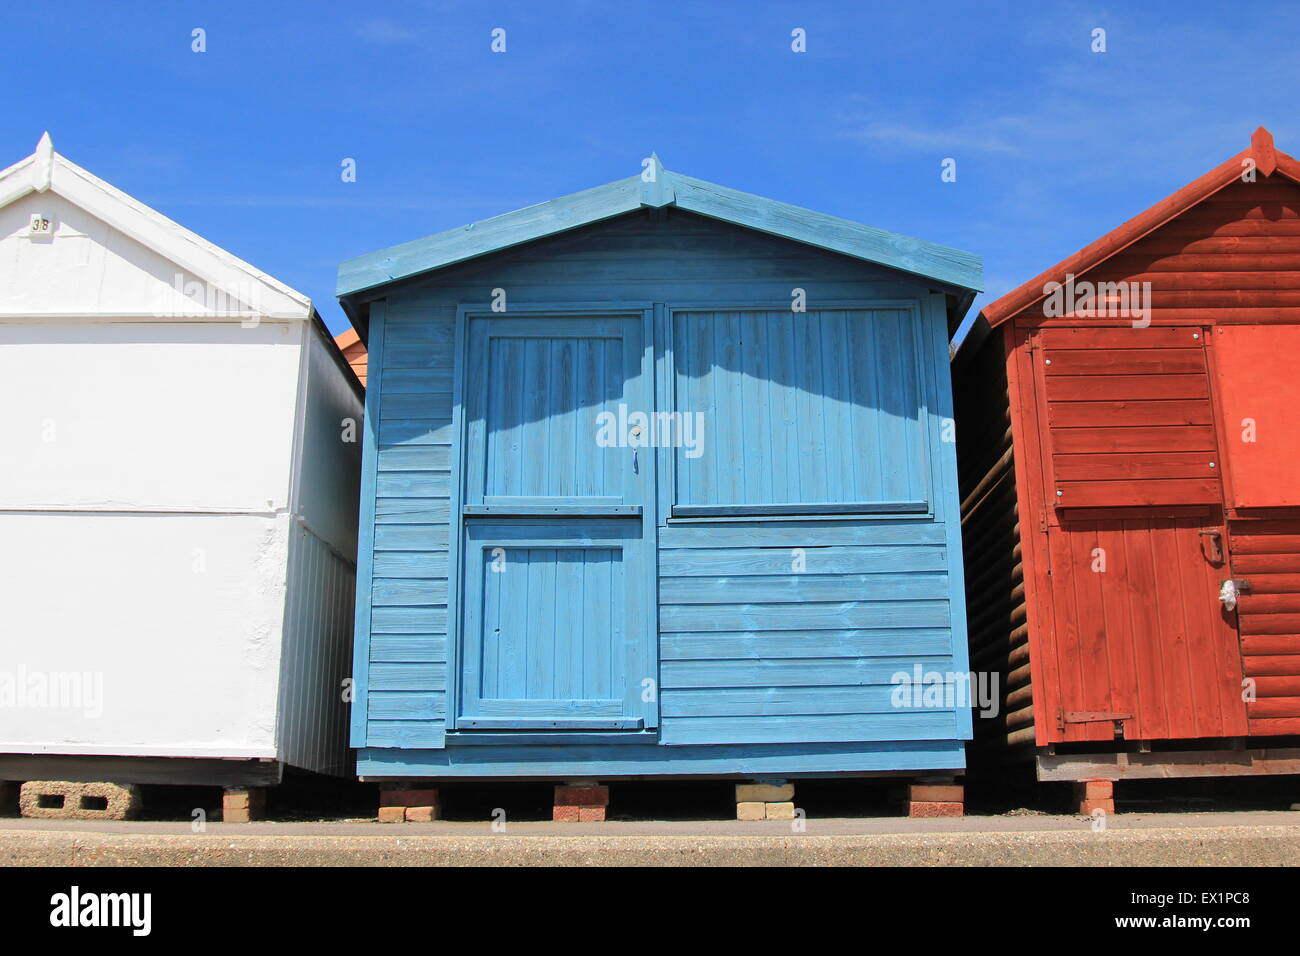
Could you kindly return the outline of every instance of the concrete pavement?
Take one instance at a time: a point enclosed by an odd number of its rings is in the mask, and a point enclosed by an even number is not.
[[[311,866],[566,865],[1147,865],[1300,865],[1300,812],[1213,813],[1124,813],[1108,817],[1104,830],[1094,830],[1092,821],[1074,816],[1008,815],[920,820],[892,817],[807,820],[804,832],[795,832],[788,822],[693,821],[574,824],[507,822],[503,832],[494,832],[487,821],[381,825],[366,821],[295,823],[208,824],[204,832],[194,833],[189,823],[0,820],[0,865],[169,866],[307,865]]]

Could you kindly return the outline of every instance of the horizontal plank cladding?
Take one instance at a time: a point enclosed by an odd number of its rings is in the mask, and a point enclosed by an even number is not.
[[[1096,283],[1150,283],[1149,316],[1155,325],[1168,322],[1208,325],[1219,323],[1300,323],[1300,186],[1280,174],[1229,185],[1075,279]],[[1078,322],[1083,317],[1046,319],[1041,301],[1015,317],[1018,325]]]
[[[1045,400],[1045,421],[1051,449],[1052,491],[1059,508],[1144,506],[1220,502],[1222,493],[1203,333],[1199,328],[1045,329],[1035,335],[1035,354],[1039,357]]]
[[[369,748],[440,748],[437,758],[493,775],[506,753],[546,748],[531,731],[516,748],[503,746],[509,727],[482,734],[464,724],[445,734],[449,714],[464,716],[465,670],[449,664],[459,650],[452,635],[459,568],[448,558],[457,525],[452,488],[460,437],[453,425],[455,315],[458,305],[482,306],[506,288],[511,312],[561,316],[576,303],[689,303],[688,315],[724,315],[744,330],[801,287],[811,303],[906,303],[925,296],[913,278],[671,208],[651,219],[641,212],[454,266],[389,290],[384,336],[370,375],[383,400],[378,403],[369,688],[366,703]],[[628,744],[575,742],[563,748],[561,777],[600,763],[608,751],[645,749],[639,761],[674,759],[688,769],[727,753],[729,772],[757,767],[753,757],[772,748],[836,753],[875,747],[908,753],[962,737],[966,717],[955,704],[896,700],[896,674],[953,669],[953,611],[949,590],[961,571],[951,567],[948,529],[934,517],[724,520],[669,515],[668,495],[644,501],[646,526],[657,529],[656,583],[646,574],[647,597],[658,599],[658,727],[627,733]],[[935,485],[947,448],[931,448],[935,404],[937,341],[920,338],[916,373],[886,361],[898,335],[882,345],[882,374],[912,375],[911,391],[923,391],[925,419],[903,408],[893,426],[906,442],[884,462],[833,447],[826,454],[867,487],[839,500],[882,499],[888,486],[924,488],[932,515],[952,510]],[[836,395],[875,399],[835,351],[850,332],[841,321],[815,343],[825,360],[810,389],[836,387]],[[760,355],[742,350],[734,385],[747,390]],[[887,311],[873,320],[911,332],[913,321]],[[654,473],[670,456],[641,453],[639,466]],[[747,504],[749,484],[776,480],[758,469],[744,474]],[[823,415],[833,425],[847,409],[828,402]],[[719,434],[710,418],[704,454],[712,454]],[[823,496],[773,494],[772,500],[819,501]],[[674,319],[656,318],[656,345]],[[654,383],[667,372],[655,350]],[[740,482],[743,477],[719,470],[718,482]],[[521,421],[554,410],[524,408]],[[791,392],[804,379],[777,376]],[[926,497],[895,490],[888,501]],[[717,359],[725,365],[732,356],[725,340]],[[764,318],[765,334],[784,327]]]
[[[1237,603],[1244,677],[1253,683],[1254,699],[1247,699],[1247,714],[1252,737],[1300,733],[1300,512],[1293,517],[1277,519],[1242,519],[1229,522],[1229,537],[1233,576],[1250,584]]]
[[[953,666],[945,543],[932,524],[910,523],[667,527],[661,533],[659,600],[662,743],[680,745],[935,739],[953,735],[958,727],[952,701],[899,700],[895,693],[898,675],[949,674]]]
[[[972,671],[996,676],[997,714],[978,717],[974,722],[974,746],[997,762],[1015,742],[1034,736],[1034,696],[1029,667],[1029,638],[1024,567],[1016,493],[1015,454],[1011,424],[1004,329],[993,330],[974,357],[963,363],[954,377],[963,550],[969,630],[970,664]]]
[[[431,309],[395,301],[387,308],[380,368],[370,370],[381,395],[377,437],[377,461],[368,689],[366,698],[367,742],[370,747],[442,747],[447,713],[449,543],[451,523],[452,372],[455,311],[449,308]]]

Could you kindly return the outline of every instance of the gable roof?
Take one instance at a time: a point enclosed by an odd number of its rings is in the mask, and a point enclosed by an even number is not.
[[[1267,177],[1276,171],[1300,184],[1300,161],[1275,148],[1271,132],[1261,126],[1252,134],[1250,146],[1143,212],[1015,289],[983,307],[979,316],[991,327],[995,327],[1045,297],[1044,285],[1063,281],[1067,274],[1078,276],[1102,263],[1215,193],[1241,179],[1246,160],[1251,160],[1260,174]]]
[[[982,261],[979,256],[709,183],[666,170],[655,154],[646,163],[644,173],[345,261],[339,268],[337,295],[342,298],[643,208],[673,207],[927,278],[955,288],[976,292],[982,290]]]
[[[249,313],[269,318],[307,319],[315,315],[310,299],[159,213],[55,152],[48,132],[42,136],[34,153],[0,172],[0,209],[34,193],[54,193],[149,249],[248,308]]]

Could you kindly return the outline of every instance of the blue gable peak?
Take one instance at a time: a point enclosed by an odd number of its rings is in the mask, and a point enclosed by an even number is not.
[[[344,261],[339,268],[337,295],[342,298],[644,208],[673,207],[902,271],[961,289],[980,292],[983,288],[982,261],[979,256],[692,178],[666,169],[655,152],[642,161],[640,174]]]

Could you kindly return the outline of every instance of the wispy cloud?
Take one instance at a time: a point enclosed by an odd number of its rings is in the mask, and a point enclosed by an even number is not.
[[[445,199],[396,197],[364,197],[292,195],[272,195],[218,196],[210,197],[190,195],[160,198],[154,201],[172,206],[278,208],[363,209],[399,211],[418,211],[460,209],[480,211],[485,209],[492,210],[508,201],[497,195],[480,197],[460,196]],[[519,201],[516,206],[521,207],[529,202]]]
[[[376,18],[364,22],[355,27],[354,31],[359,37],[367,42],[384,45],[399,45],[413,42],[418,39],[418,35],[408,28],[392,20],[381,18]]]
[[[991,154],[1014,154],[1023,152],[1026,132],[1032,121],[1025,117],[1007,116],[980,121],[925,127],[894,119],[877,120],[849,119],[846,124],[845,135],[850,138],[901,151],[931,153],[957,150]]]

